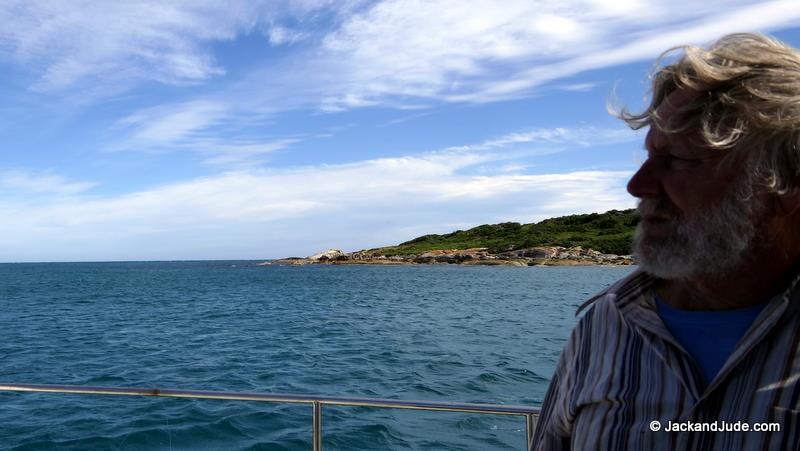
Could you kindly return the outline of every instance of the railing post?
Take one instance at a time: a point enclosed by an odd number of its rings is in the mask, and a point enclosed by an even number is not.
[[[314,401],[312,404],[312,417],[313,415],[312,424],[312,441],[313,451],[322,451],[322,404],[318,401]]]
[[[533,413],[529,413],[525,415],[526,419],[527,450],[530,451],[533,443],[533,439],[535,431],[537,421],[537,417]]]

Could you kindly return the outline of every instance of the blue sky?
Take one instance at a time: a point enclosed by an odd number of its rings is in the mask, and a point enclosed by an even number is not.
[[[714,1],[698,2],[565,0],[560,2],[467,0],[300,1],[194,1],[68,2],[0,0],[0,139],[0,262],[275,258],[310,254],[333,247],[349,251],[397,243],[422,235],[505,221],[531,222],[554,216],[636,206],[624,187],[640,158],[643,134],[630,131],[605,111],[609,100],[641,109],[653,60],[670,46],[705,43],[731,32],[760,30],[800,47],[800,1]]]

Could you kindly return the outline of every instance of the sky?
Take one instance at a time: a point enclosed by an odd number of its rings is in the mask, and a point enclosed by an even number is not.
[[[0,0],[0,262],[261,259],[308,255],[331,248],[351,251],[399,243],[419,236],[507,221],[529,223],[555,216],[631,208],[637,204],[624,187],[641,161],[643,132],[633,132],[607,112],[609,105],[643,109],[655,59],[666,49],[683,44],[705,45],[729,32],[765,32],[800,47],[800,2],[793,0],[755,1],[539,0],[400,0],[142,1],[112,2]]]

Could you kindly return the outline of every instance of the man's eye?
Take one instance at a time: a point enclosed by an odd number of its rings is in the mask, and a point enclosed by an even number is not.
[[[696,167],[702,160],[680,158],[672,155],[668,155],[664,157],[664,164],[666,168],[673,169],[686,169]]]

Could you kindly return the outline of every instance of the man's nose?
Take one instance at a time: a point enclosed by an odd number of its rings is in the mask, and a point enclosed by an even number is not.
[[[657,166],[652,159],[647,159],[641,166],[628,182],[627,187],[627,191],[633,196],[639,198],[653,197],[659,195],[660,189],[660,175]]]

